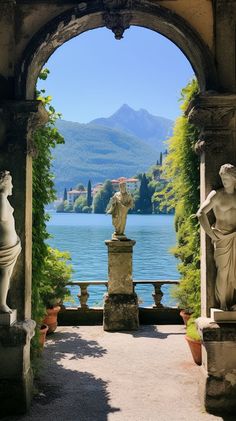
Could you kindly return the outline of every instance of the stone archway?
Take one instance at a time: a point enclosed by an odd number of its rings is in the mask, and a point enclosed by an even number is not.
[[[25,99],[30,100],[34,99],[36,81],[41,68],[55,50],[68,40],[84,32],[97,28],[106,27],[112,30],[117,39],[121,39],[124,31],[132,25],[141,26],[159,33],[166,37],[176,44],[185,55],[191,64],[194,70],[198,80],[201,92],[209,90],[213,90],[217,91],[217,76],[213,57],[208,47],[197,33],[183,18],[159,5],[149,2],[115,1],[106,0],[102,2],[92,1],[88,3],[83,3],[61,14],[42,27],[33,37],[26,47],[19,62],[18,67],[16,83],[16,94],[19,99]]]
[[[201,156],[201,197],[204,198],[218,180],[218,167],[226,162],[236,163],[236,103],[235,44],[236,4],[222,0],[174,0],[93,0],[89,1],[63,0],[2,0],[0,19],[1,26],[0,41],[0,90],[2,97],[0,104],[0,169],[8,169],[12,173],[14,185],[13,203],[17,228],[22,242],[22,252],[18,263],[11,294],[12,304],[18,309],[18,321],[14,326],[0,327],[0,377],[3,385],[0,389],[0,395],[6,413],[23,412],[29,405],[31,393],[31,376],[29,350],[31,337],[33,332],[33,324],[25,319],[31,318],[31,283],[32,177],[31,136],[34,129],[46,120],[39,101],[35,101],[35,84],[41,68],[55,49],[71,38],[85,31],[105,26],[112,30],[117,38],[121,37],[123,31],[131,25],[142,26],[160,33],[168,38],[178,46],[190,61],[199,81],[201,93],[189,107],[189,116],[192,122],[201,127],[201,138],[197,145]],[[214,368],[207,359],[205,353],[205,375],[205,392],[207,408],[214,410],[217,400],[219,409],[227,408],[229,402],[231,410],[235,410],[235,364],[221,367],[221,371],[215,375]],[[204,316],[208,315],[210,306],[214,304],[213,284],[214,280],[214,268],[211,243],[202,232],[202,310]],[[231,329],[223,331],[215,330],[209,337],[207,329],[203,340],[219,342],[223,360],[228,348],[223,347],[224,338],[232,343],[232,351],[236,349],[235,328],[232,335]],[[205,26],[209,25],[211,35],[208,39],[203,29],[204,25],[199,25],[201,16],[205,16]],[[192,15],[197,13],[199,8],[199,17],[194,20]],[[229,372],[230,386],[226,381]],[[12,356],[6,360],[5,354]],[[213,352],[210,343],[209,350]],[[226,53],[225,44],[228,48]]]

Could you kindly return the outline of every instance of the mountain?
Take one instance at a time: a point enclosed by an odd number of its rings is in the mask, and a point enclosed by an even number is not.
[[[59,130],[64,137],[65,141],[65,145],[60,145],[53,151],[54,157],[53,169],[55,174],[55,183],[57,191],[62,193],[65,187],[68,188],[73,187],[80,182],[86,186],[89,179],[91,179],[92,183],[102,182],[106,180],[123,176],[127,177],[132,176],[140,172],[144,172],[159,159],[159,153],[167,148],[163,141],[172,133],[173,122],[167,119],[153,116],[145,110],[135,111],[127,105],[123,105],[118,111],[108,118],[101,118],[94,120],[87,124],[83,124],[61,120],[57,120],[57,126]]]
[[[173,127],[173,121],[165,118],[154,116],[144,109],[140,109],[138,112],[134,110],[125,103],[118,111],[108,118],[99,118],[91,121],[90,124],[94,124],[119,130],[131,135],[135,136],[143,140],[154,148],[159,152],[163,151],[165,147],[163,143],[167,138],[171,136]]]
[[[65,144],[57,146],[53,152],[54,157],[53,168],[55,175],[55,183],[57,191],[61,193],[66,188],[73,187],[81,181],[86,187],[89,179],[91,179],[92,183],[102,182],[108,179],[124,176],[128,177],[147,170],[150,165],[154,164],[159,157],[158,152],[144,141],[132,135],[114,129],[93,124],[81,124],[73,122],[58,120],[56,124],[60,132],[65,137]]]

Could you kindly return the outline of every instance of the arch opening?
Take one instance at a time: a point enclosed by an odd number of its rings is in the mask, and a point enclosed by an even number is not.
[[[18,66],[16,82],[16,90],[18,98],[32,100],[35,96],[35,86],[40,71],[44,64],[57,48],[70,39],[92,29],[101,28],[106,26],[104,15],[104,6],[98,6],[93,0],[87,7],[85,11],[74,8],[58,16],[49,22],[37,33],[33,37],[24,51],[21,61]],[[187,58],[191,64],[197,77],[201,92],[208,90],[217,90],[217,82],[215,66],[211,53],[208,47],[199,36],[184,19],[174,13],[170,14],[168,10],[158,5],[145,6],[141,4],[133,6],[132,10],[125,9],[119,9],[120,16],[125,16],[129,15],[128,27],[133,25],[150,29],[161,34],[173,42],[183,53]]]

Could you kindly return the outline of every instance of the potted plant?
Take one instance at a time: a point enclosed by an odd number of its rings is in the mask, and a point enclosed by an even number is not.
[[[60,306],[63,302],[66,296],[70,295],[70,292],[66,286],[71,277],[72,269],[71,265],[68,265],[68,260],[71,260],[69,252],[62,252],[56,249],[48,247],[48,251],[47,255],[45,259],[45,263],[40,288],[40,293],[41,299],[46,309],[47,314],[43,321],[44,325],[45,324],[49,326],[48,333],[51,333],[55,331],[57,326],[57,315],[60,310]]]
[[[195,319],[192,317],[188,320],[186,334],[185,338],[190,348],[194,361],[197,365],[201,365],[202,363],[201,345],[202,346],[201,338],[197,330],[196,324],[195,323]]]
[[[178,306],[180,310],[180,315],[182,318],[184,322],[185,326],[187,326],[187,323],[193,313],[193,310],[189,304],[189,296],[187,292],[182,288],[181,289],[181,285],[177,285],[179,286],[174,287],[172,291],[172,294],[173,298],[177,299]]]

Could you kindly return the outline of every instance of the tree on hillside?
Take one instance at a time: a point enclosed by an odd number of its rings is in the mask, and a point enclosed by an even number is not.
[[[83,212],[83,208],[86,207],[87,203],[87,201],[86,197],[81,195],[81,196],[78,197],[75,202],[73,208],[74,212],[78,213],[82,213]]]
[[[146,214],[152,213],[152,206],[151,197],[148,186],[148,183],[145,172],[142,177],[139,191],[139,195],[140,197],[139,202],[140,212]]]
[[[92,191],[91,186],[91,182],[89,179],[87,189],[87,206],[90,207],[91,207],[92,203]]]
[[[82,183],[80,183],[76,185],[76,190],[83,191],[85,191],[85,187],[84,186]]]
[[[67,190],[65,187],[63,197],[63,202],[67,200]]]
[[[93,209],[94,213],[105,213],[106,211],[106,209],[110,199],[113,195],[113,189],[112,184],[110,180],[106,180],[101,190],[97,193],[95,197],[94,196]]]
[[[162,166],[163,160],[163,155],[161,151],[160,153],[160,166]]]

